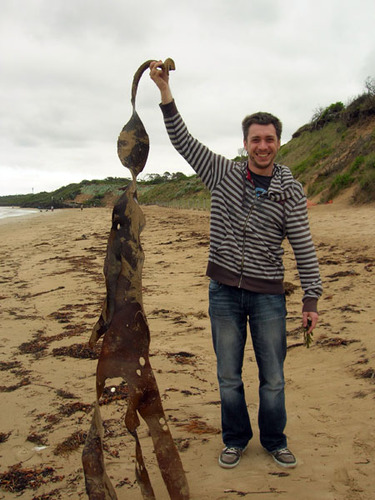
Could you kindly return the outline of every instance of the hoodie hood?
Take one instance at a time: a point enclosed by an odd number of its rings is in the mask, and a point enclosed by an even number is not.
[[[268,191],[268,198],[276,202],[283,202],[291,198],[298,200],[305,196],[302,184],[293,177],[291,170],[287,166],[275,163],[274,166],[273,176]],[[246,162],[240,165],[243,175],[244,182],[243,187],[243,199],[245,196],[245,188],[246,182],[249,182],[247,178],[248,170],[248,163]]]
[[[278,202],[285,201],[290,198],[299,199],[304,196],[304,192],[302,186],[293,176],[289,168],[283,165],[275,163],[273,176],[268,191],[268,197],[273,200]]]

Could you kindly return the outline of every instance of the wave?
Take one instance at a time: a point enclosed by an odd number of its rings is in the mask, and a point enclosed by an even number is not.
[[[20,217],[40,212],[36,209],[30,209],[15,207],[1,207],[0,205],[0,219],[4,219],[10,217]]]

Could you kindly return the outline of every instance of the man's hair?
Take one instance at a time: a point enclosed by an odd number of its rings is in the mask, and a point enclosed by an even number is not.
[[[276,131],[277,139],[281,140],[282,124],[278,118],[271,114],[266,112],[258,112],[253,114],[252,114],[245,117],[242,122],[242,127],[244,140],[247,141],[248,134],[249,128],[252,124],[264,125],[268,125],[270,124],[274,125]]]

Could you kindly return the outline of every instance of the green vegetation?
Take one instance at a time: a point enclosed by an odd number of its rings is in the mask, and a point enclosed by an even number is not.
[[[327,123],[333,121],[337,121],[345,107],[342,102],[337,102],[330,105],[326,108],[320,108],[315,112],[311,122],[311,126],[316,128],[316,129],[324,127]]]
[[[356,202],[362,203],[366,203],[374,201],[375,185],[375,153],[370,154],[364,163],[363,175],[359,177],[359,185],[356,190],[354,197]]]
[[[209,206],[210,194],[207,188],[203,184],[197,175],[193,175],[188,177],[179,173],[162,182],[150,186],[149,181],[140,182],[138,188],[138,199],[141,204],[151,204],[156,203],[166,205],[189,206],[192,199],[197,206]]]
[[[290,166],[295,177],[304,184],[308,197],[313,198],[319,195],[318,202],[326,202],[335,198],[349,188],[354,187],[352,201],[356,203],[367,203],[375,200],[375,193],[372,180],[375,172],[375,139],[367,135],[360,135],[357,130],[348,135],[348,142],[343,142],[339,135],[334,136],[330,135],[330,125],[326,125],[320,132],[303,134],[298,138],[292,140],[290,144],[298,140],[295,148],[289,148],[290,154],[281,154],[278,160]],[[314,143],[316,136],[327,131],[327,139],[330,144],[325,143]],[[304,151],[309,151],[302,161]]]

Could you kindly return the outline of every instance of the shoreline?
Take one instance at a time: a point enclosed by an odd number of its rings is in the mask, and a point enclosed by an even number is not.
[[[32,208],[23,208],[14,206],[10,207],[0,206],[0,221],[4,219],[6,219],[14,217],[21,217],[30,215],[35,213],[39,213],[41,211],[40,210]]]

